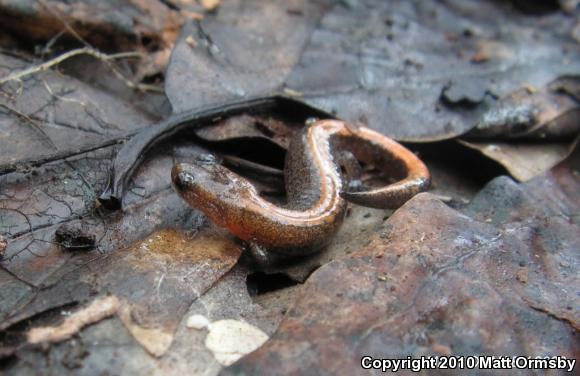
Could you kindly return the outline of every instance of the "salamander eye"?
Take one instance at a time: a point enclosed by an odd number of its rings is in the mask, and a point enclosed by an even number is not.
[[[180,172],[174,182],[175,185],[178,190],[183,190],[187,189],[190,184],[194,182],[194,176],[186,172]]]
[[[217,160],[215,156],[212,154],[201,154],[196,157],[196,161],[201,164],[206,164],[210,165],[217,164]]]
[[[172,170],[172,181],[174,185],[177,189],[181,191],[187,189],[195,181],[195,177],[191,173],[186,170],[187,166],[184,164],[176,164]]]
[[[318,118],[314,117],[310,117],[305,120],[305,125],[308,126],[312,125],[313,124],[319,120]]]
[[[182,183],[189,184],[193,182],[195,180],[193,175],[187,172],[181,172],[179,175],[179,179]]]

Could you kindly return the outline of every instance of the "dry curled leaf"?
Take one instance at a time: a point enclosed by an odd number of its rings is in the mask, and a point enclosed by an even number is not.
[[[479,122],[466,136],[474,138],[533,139],[561,139],[570,138],[580,133],[580,111],[577,100],[566,92],[562,85],[557,85],[559,79],[540,89],[526,87],[515,91],[491,106],[488,110],[483,113]]]
[[[565,158],[570,152],[574,145],[566,142],[556,143],[539,143],[511,142],[513,143],[501,142],[469,141],[461,140],[460,143],[468,147],[476,150],[504,166],[511,176],[520,181],[526,181],[545,172]]]
[[[218,362],[223,365],[227,366],[232,364],[247,354],[250,353],[259,347],[268,339],[268,335],[258,328],[245,322],[236,320],[219,320],[208,325],[208,334],[205,341],[205,346],[211,351]]]
[[[214,11],[220,6],[221,2],[221,0],[200,0],[201,4],[206,10],[210,11]]]

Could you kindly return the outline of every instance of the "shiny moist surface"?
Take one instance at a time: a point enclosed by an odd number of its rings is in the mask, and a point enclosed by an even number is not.
[[[203,157],[191,164],[176,164],[172,171],[172,179],[175,189],[193,207],[202,211],[219,226],[225,227],[241,239],[275,252],[298,255],[314,252],[326,244],[338,229],[344,218],[347,206],[345,199],[361,205],[382,208],[398,207],[415,194],[428,188],[430,179],[428,169],[413,153],[394,141],[366,127],[356,126],[337,120],[321,120],[306,126],[293,140],[288,151],[285,164],[285,183],[289,205],[281,207],[264,200],[250,182],[215,162],[212,158]],[[372,164],[400,181],[382,188],[359,192],[345,192],[337,156],[341,150],[347,150],[360,160]]]

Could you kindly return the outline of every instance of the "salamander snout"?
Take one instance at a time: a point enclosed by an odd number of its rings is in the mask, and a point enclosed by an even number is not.
[[[181,192],[191,187],[195,180],[195,177],[191,170],[190,165],[183,163],[178,163],[173,166],[171,173],[171,179],[174,186],[177,191]]]

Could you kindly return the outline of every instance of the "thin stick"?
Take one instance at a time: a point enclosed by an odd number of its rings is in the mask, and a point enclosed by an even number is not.
[[[51,14],[60,21],[61,21],[67,30],[80,42],[84,45],[89,48],[92,48],[92,46],[74,30],[74,29],[59,13],[55,11],[47,4],[46,4],[44,0],[37,0],[37,1],[45,10]]]
[[[72,57],[79,55],[89,55],[103,61],[108,61],[120,58],[126,58],[132,56],[142,56],[138,53],[124,53],[112,55],[108,55],[100,52],[92,48],[85,47],[79,49],[68,51],[68,52],[58,56],[41,64],[27,68],[23,70],[10,74],[0,79],[0,85],[13,80],[19,80],[32,74],[44,71]]]
[[[114,75],[132,89],[137,89],[143,91],[150,91],[163,93],[163,89],[154,85],[135,83],[123,75],[110,61],[110,60],[128,57],[130,53],[122,53],[111,55],[106,55],[99,52],[74,29],[67,20],[64,19],[59,12],[55,11],[49,4],[46,4],[44,0],[36,0],[47,11],[59,20],[65,26],[66,30],[88,49],[95,53],[88,53],[104,62],[114,74]],[[142,57],[141,53],[135,55]],[[2,83],[0,80],[0,86]]]
[[[13,172],[21,170],[25,170],[41,166],[45,164],[70,158],[83,154],[91,152],[114,145],[120,144],[124,142],[137,132],[130,132],[108,139],[96,144],[78,148],[60,151],[55,153],[39,157],[19,161],[6,164],[0,164],[0,176]]]

